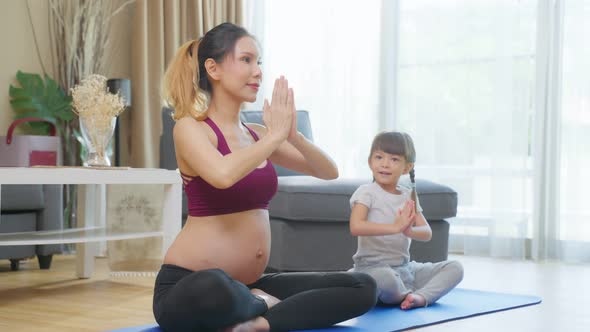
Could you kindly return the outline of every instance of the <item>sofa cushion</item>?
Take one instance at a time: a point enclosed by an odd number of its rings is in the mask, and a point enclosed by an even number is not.
[[[279,271],[342,271],[350,269],[353,263],[352,258],[357,249],[357,238],[351,235],[347,222],[329,222],[293,221],[276,218],[270,218],[272,245],[268,265],[270,272]],[[429,222],[432,229],[432,238],[429,242],[411,241],[410,252],[411,260],[419,262],[440,262],[448,259],[448,249],[449,223],[443,219]]]
[[[173,129],[176,121],[172,118],[173,109],[165,107],[162,110],[162,133],[160,138],[159,161],[159,167],[165,169],[174,170],[178,167],[177,164],[175,152],[175,148],[173,138]]]
[[[36,212],[26,212],[24,213],[18,213],[2,214],[0,224],[0,234],[4,233],[25,232],[36,231]],[[35,256],[35,245],[13,245],[11,246],[0,246],[0,259],[20,259]]]
[[[458,196],[456,191],[449,187],[428,180],[416,179],[416,186],[419,202],[423,209],[423,214],[427,220],[438,220],[455,217],[457,214]]]
[[[349,220],[350,212],[349,200],[352,194],[360,185],[370,182],[370,179],[339,179],[327,181],[308,176],[300,176],[296,177],[279,177],[278,184],[278,192],[270,202],[269,211],[270,216],[289,220],[302,221],[343,222]],[[457,194],[453,189],[427,180],[417,179],[416,184],[419,202],[422,208],[425,218],[429,220],[438,220],[456,216],[457,200]]]
[[[44,195],[42,185],[2,185],[0,194],[1,196],[1,209],[2,213],[9,212],[13,212],[36,211],[44,208]]]

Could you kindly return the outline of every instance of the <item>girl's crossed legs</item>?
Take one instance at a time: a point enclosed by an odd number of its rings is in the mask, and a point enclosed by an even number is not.
[[[424,263],[410,262],[403,266],[397,267],[380,266],[361,270],[374,278],[377,284],[379,302],[388,305],[395,305],[402,304],[402,309],[408,309],[418,306],[425,306],[434,303],[457,285],[463,279],[463,269],[460,263],[456,261],[444,261],[436,263]]]

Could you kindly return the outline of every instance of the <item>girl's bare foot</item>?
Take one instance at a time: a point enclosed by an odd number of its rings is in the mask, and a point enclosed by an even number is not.
[[[257,317],[257,318],[223,329],[221,332],[266,332],[270,330],[269,322],[265,319],[261,317]]]
[[[423,307],[426,305],[426,301],[424,297],[422,295],[411,293],[409,293],[401,304],[400,306],[402,310],[406,310],[411,309],[417,307]]]
[[[281,301],[277,298],[259,289],[254,288],[250,290],[251,293],[262,298],[266,303],[268,308],[269,309],[280,302]]]

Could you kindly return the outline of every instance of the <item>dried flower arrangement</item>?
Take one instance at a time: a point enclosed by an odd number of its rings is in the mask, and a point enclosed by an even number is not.
[[[101,75],[93,74],[83,79],[81,83],[70,90],[72,97],[72,103],[74,111],[79,117],[82,134],[87,142],[89,150],[89,159],[84,163],[91,166],[110,166],[110,162],[106,156],[106,149],[112,137],[116,121],[116,117],[125,109],[125,100],[118,94],[113,94],[108,91],[107,84],[107,78]]]
[[[96,74],[92,74],[83,79],[80,84],[71,89],[71,93],[73,100],[73,105],[76,113],[81,117],[91,114],[99,113],[110,117],[117,116],[125,109],[125,101],[121,95],[109,93],[107,86],[107,78],[101,75]]]

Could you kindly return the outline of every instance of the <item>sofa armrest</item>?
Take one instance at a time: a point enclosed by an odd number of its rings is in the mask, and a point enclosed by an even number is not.
[[[43,209],[45,205],[44,202],[44,196],[41,185],[22,185],[2,185],[0,194],[2,203],[1,208],[2,212],[22,213],[27,212],[32,212]]]
[[[308,111],[302,110],[297,110],[296,117],[297,115],[297,130],[302,133],[305,137],[311,141],[313,141],[313,136],[310,119]],[[250,123],[255,123],[264,125],[262,117],[263,117],[263,111],[253,110],[245,110],[240,113],[241,122]],[[304,174],[302,174],[280,166],[274,165],[276,171],[279,176],[300,176]]]
[[[63,202],[63,185],[43,185],[43,191],[45,199],[45,208],[37,213],[37,231],[58,230],[62,230],[64,227],[64,222],[63,213],[64,209]],[[45,256],[63,252],[63,244],[54,244],[52,245],[40,245],[36,246],[36,254],[40,256]],[[49,268],[51,260],[50,258],[48,263],[41,263],[41,258],[39,258],[41,266],[48,264],[45,268]]]
[[[59,230],[63,229],[64,218],[63,217],[63,185],[43,185],[44,203],[44,208],[40,211],[37,220],[37,231],[48,230]]]

